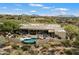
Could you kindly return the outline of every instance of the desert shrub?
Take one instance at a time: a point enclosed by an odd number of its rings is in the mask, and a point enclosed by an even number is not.
[[[14,50],[9,54],[12,55],[22,55],[23,51],[21,50]]]
[[[43,46],[41,47],[45,48],[49,48],[51,46],[48,44],[43,44]]]
[[[55,41],[53,42],[49,42],[49,44],[51,47],[56,46],[61,46],[61,42],[57,42]]]
[[[32,55],[28,52],[30,51],[23,51],[22,55]]]
[[[71,42],[70,44],[71,40],[62,40],[61,42],[63,46],[67,47],[71,46]]]
[[[75,49],[71,52],[73,52],[73,55],[79,55],[79,49]]]
[[[19,45],[14,44],[13,46],[12,44],[12,48],[15,49],[19,49]]]
[[[9,55],[9,52],[3,51],[5,50],[0,50],[0,55]]]
[[[64,49],[64,53],[67,55],[79,55],[79,49],[75,48],[70,48],[68,49]]]
[[[66,49],[65,48],[64,53],[68,55],[72,55],[72,53],[73,53],[71,49]]]
[[[76,34],[76,39],[79,40],[79,32],[77,36]]]
[[[73,44],[72,45],[77,48],[79,48],[79,32],[78,34],[73,42]]]
[[[34,48],[38,48],[41,47],[37,44],[33,45],[36,47]]]
[[[27,50],[29,51],[31,47],[31,45],[30,45],[26,44],[28,45],[24,45],[20,48],[24,51],[28,51]]]
[[[1,35],[0,38],[0,47],[3,47],[7,41],[7,39],[5,39],[5,37]]]
[[[31,55],[38,55],[39,51],[31,49],[29,52]]]
[[[77,48],[79,48],[79,41],[77,40],[76,39],[73,43],[73,46]]]
[[[54,52],[56,51],[52,50],[50,51],[48,51],[49,56],[50,55],[54,55]]]

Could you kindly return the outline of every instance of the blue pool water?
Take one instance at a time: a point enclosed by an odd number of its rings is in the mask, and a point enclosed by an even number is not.
[[[32,44],[30,43],[36,43],[36,38],[27,38],[25,39],[21,42],[26,43]]]

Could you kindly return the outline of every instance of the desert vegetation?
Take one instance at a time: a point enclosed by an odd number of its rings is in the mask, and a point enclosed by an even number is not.
[[[0,54],[3,55],[74,55],[74,54],[78,55],[79,53],[79,17],[61,17],[45,16],[41,16],[25,15],[0,15]],[[19,41],[19,39],[22,35],[14,33],[14,30],[19,30],[19,26],[20,28],[19,24],[23,24],[26,23],[24,24],[29,23],[49,23],[53,24],[54,23],[61,24],[61,25],[66,31],[66,39],[56,39],[58,38],[53,39],[49,39],[48,42],[44,42],[46,41],[42,39],[36,40],[39,41],[39,43],[33,44],[23,44],[23,43]]]

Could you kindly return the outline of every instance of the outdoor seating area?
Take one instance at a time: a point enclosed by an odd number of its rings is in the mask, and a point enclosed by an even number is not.
[[[39,38],[45,39],[48,38],[55,38],[57,35],[58,39],[60,36],[61,39],[65,39],[66,35],[66,31],[62,28],[61,27],[59,24],[21,24],[20,31],[19,32],[23,34],[34,35],[38,37]]]
[[[62,29],[60,25],[56,24],[21,24],[21,28],[20,26],[19,30],[14,31],[14,33],[9,33],[11,32],[5,33],[5,35],[4,36],[9,39],[11,39],[8,41],[16,42],[29,43],[36,43],[38,39],[39,40],[42,40],[47,41],[52,39],[52,40],[56,38],[61,39],[65,39],[66,33],[64,29],[63,28]],[[18,33],[20,34],[17,34]]]

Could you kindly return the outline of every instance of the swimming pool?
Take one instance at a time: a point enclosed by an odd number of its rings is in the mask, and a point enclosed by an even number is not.
[[[35,44],[37,39],[38,38],[23,38],[22,42],[26,44]]]

